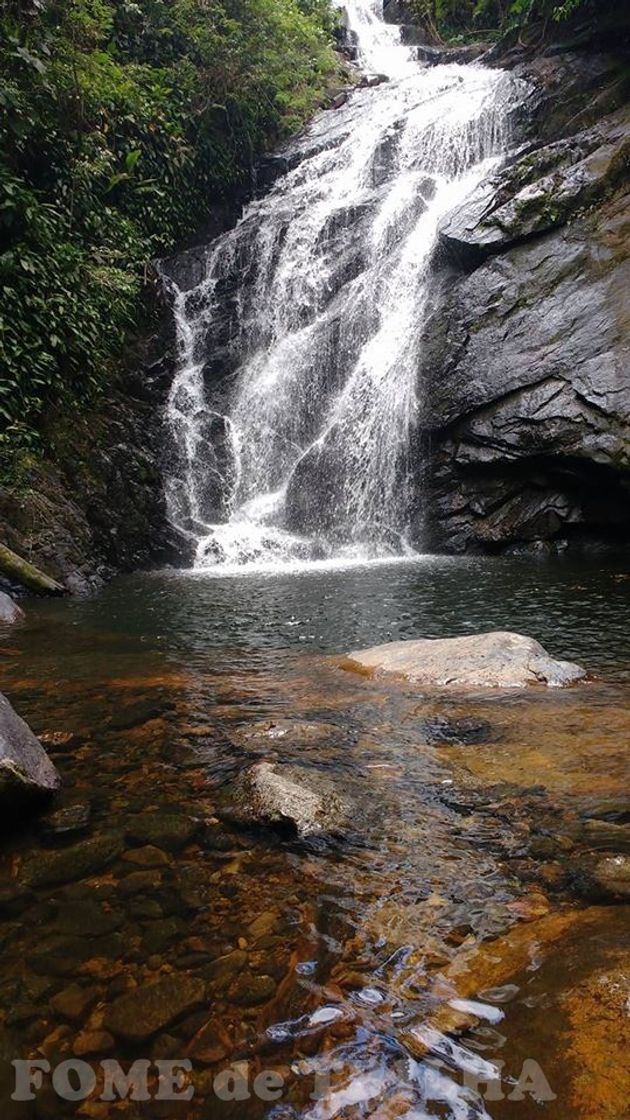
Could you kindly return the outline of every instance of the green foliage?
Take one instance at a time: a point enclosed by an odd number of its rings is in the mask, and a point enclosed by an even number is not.
[[[414,19],[433,27],[444,38],[452,40],[475,34],[482,30],[501,30],[511,26],[524,26],[539,20],[550,20],[561,22],[583,7],[593,9],[598,0],[409,0],[409,7]]]
[[[313,110],[337,64],[329,43],[333,16],[326,0],[5,0],[0,18],[0,273],[0,447],[32,445],[49,411],[81,408],[105,390],[115,375],[128,331],[140,323],[145,313],[143,289],[147,263],[203,222],[209,204],[248,177],[255,156],[280,137],[298,128]]]

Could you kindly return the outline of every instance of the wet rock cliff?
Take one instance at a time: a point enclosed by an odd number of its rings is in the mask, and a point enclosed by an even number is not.
[[[410,6],[390,0],[385,18],[403,23],[405,41],[414,44],[421,64],[475,61],[509,69],[522,81],[523,101],[513,121],[509,159],[440,228],[430,288],[429,312],[417,329],[422,333],[418,377],[418,421],[408,462],[414,506],[412,538],[417,547],[444,552],[545,550],[620,544],[630,538],[630,209],[628,205],[630,142],[628,18],[621,12],[605,28],[568,26],[534,29],[528,41],[509,37],[494,47],[444,48],[423,29],[409,24]],[[252,288],[251,232],[246,221],[235,239],[240,247],[220,268],[222,304],[208,325],[204,377],[211,415],[223,412],[232,377],[242,358],[237,327],[237,294]],[[341,230],[332,231],[339,264],[330,281],[340,312],[317,374],[321,393],[333,393],[337,368],[344,360],[342,286],[363,268],[364,224],[371,216],[370,202],[344,215]],[[328,530],[338,516],[333,502],[319,499],[337,472],[318,448],[301,459],[288,488],[289,528]],[[352,115],[352,99],[349,110],[322,122],[267,159],[259,169],[259,194],[321,145],[334,147]],[[183,291],[195,287],[204,273],[208,246],[168,262],[167,270]],[[224,477],[223,433],[208,429],[208,462]],[[385,143],[374,171],[375,189],[395,158]],[[316,510],[305,504],[302,475],[322,477],[314,488]],[[203,498],[214,508],[221,505],[214,490]]]
[[[495,49],[489,57],[511,68],[529,84],[522,115],[523,143],[506,168],[482,184],[461,210],[442,224],[431,313],[425,325],[419,378],[421,417],[417,435],[418,491],[417,536],[439,551],[499,551],[625,542],[630,534],[630,144],[629,71],[621,31],[616,47],[588,39],[572,49],[553,41],[534,51]]]

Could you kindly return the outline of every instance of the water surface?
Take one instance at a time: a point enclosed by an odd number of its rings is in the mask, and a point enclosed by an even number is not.
[[[563,1120],[577,1090],[566,1069],[562,1039],[573,1014],[566,992],[620,952],[622,908],[606,909],[581,896],[572,869],[582,857],[581,821],[624,796],[628,732],[630,580],[615,561],[424,558],[421,562],[218,579],[168,571],[121,578],[92,599],[27,603],[27,622],[2,636],[3,688],[38,733],[43,733],[65,781],[62,804],[90,806],[88,830],[63,838],[35,824],[5,842],[0,890],[5,1054],[70,1056],[107,1022],[108,1009],[126,992],[175,974],[202,978],[206,997],[138,1044],[116,1037],[104,1051],[129,1061],[136,1056],[192,1056],[195,1097],[178,1115],[260,1117],[525,1117]],[[397,638],[448,636],[495,628],[516,630],[537,636],[553,654],[581,661],[596,678],[578,689],[467,697],[422,695],[407,686],[372,681],[340,669],[335,654]],[[240,831],[218,821],[215,813],[235,773],[261,758],[324,772],[356,806],[354,835],[343,845],[310,848],[268,831]],[[467,996],[487,1010],[451,1053],[440,1030],[429,1048],[417,1041],[454,996],[452,970],[475,946],[492,942],[510,975],[499,983],[475,981]],[[515,1079],[526,1057],[540,1062],[557,1100],[493,1103],[464,1085],[483,1061],[504,1061]],[[236,1113],[213,1092],[213,1077],[237,1059],[281,1073],[284,1087],[280,1102],[240,1101]],[[488,727],[473,744],[436,742],[430,731],[436,720],[464,718]],[[20,886],[52,854],[72,849],[58,882]],[[74,853],[97,840],[115,844],[112,857],[79,873]],[[527,968],[509,938],[532,929]],[[86,996],[71,1017],[64,993],[75,983]],[[157,865],[143,868],[147,837],[160,852]],[[579,922],[563,942],[551,921]],[[163,1116],[157,1101],[143,1104],[141,1116]],[[293,721],[288,735],[268,734],[280,720]],[[542,1022],[556,1024],[538,1046],[537,1033]],[[311,1101],[317,1077],[326,1088],[320,1101]]]

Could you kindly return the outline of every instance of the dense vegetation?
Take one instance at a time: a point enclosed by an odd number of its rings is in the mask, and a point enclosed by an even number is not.
[[[0,460],[17,447],[39,443],[45,416],[88,406],[115,378],[126,336],[146,315],[143,293],[147,263],[203,222],[209,203],[246,178],[256,154],[282,135],[298,127],[314,107],[337,64],[330,46],[332,15],[325,0],[7,0],[0,16],[0,281]]]
[[[450,38],[481,31],[500,31],[515,26],[523,27],[549,20],[562,23],[580,9],[593,11],[615,2],[615,0],[409,0],[409,7],[415,18],[430,25],[439,36]]]

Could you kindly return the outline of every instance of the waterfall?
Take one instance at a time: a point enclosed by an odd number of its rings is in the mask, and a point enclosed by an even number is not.
[[[422,67],[400,40],[399,29],[384,23],[376,0],[347,0],[349,27],[356,33],[362,67],[383,77],[379,84],[355,90],[342,108],[321,113],[305,134],[286,149],[290,169],[264,197],[249,204],[237,226],[207,247],[203,280],[192,290],[174,290],[180,362],[169,396],[168,417],[173,449],[165,485],[169,517],[193,544],[196,567],[222,572],[318,562],[352,562],[415,554],[409,528],[415,501],[410,445],[418,403],[419,342],[431,278],[431,262],[441,222],[505,156],[512,85],[508,75],[478,65]]]

